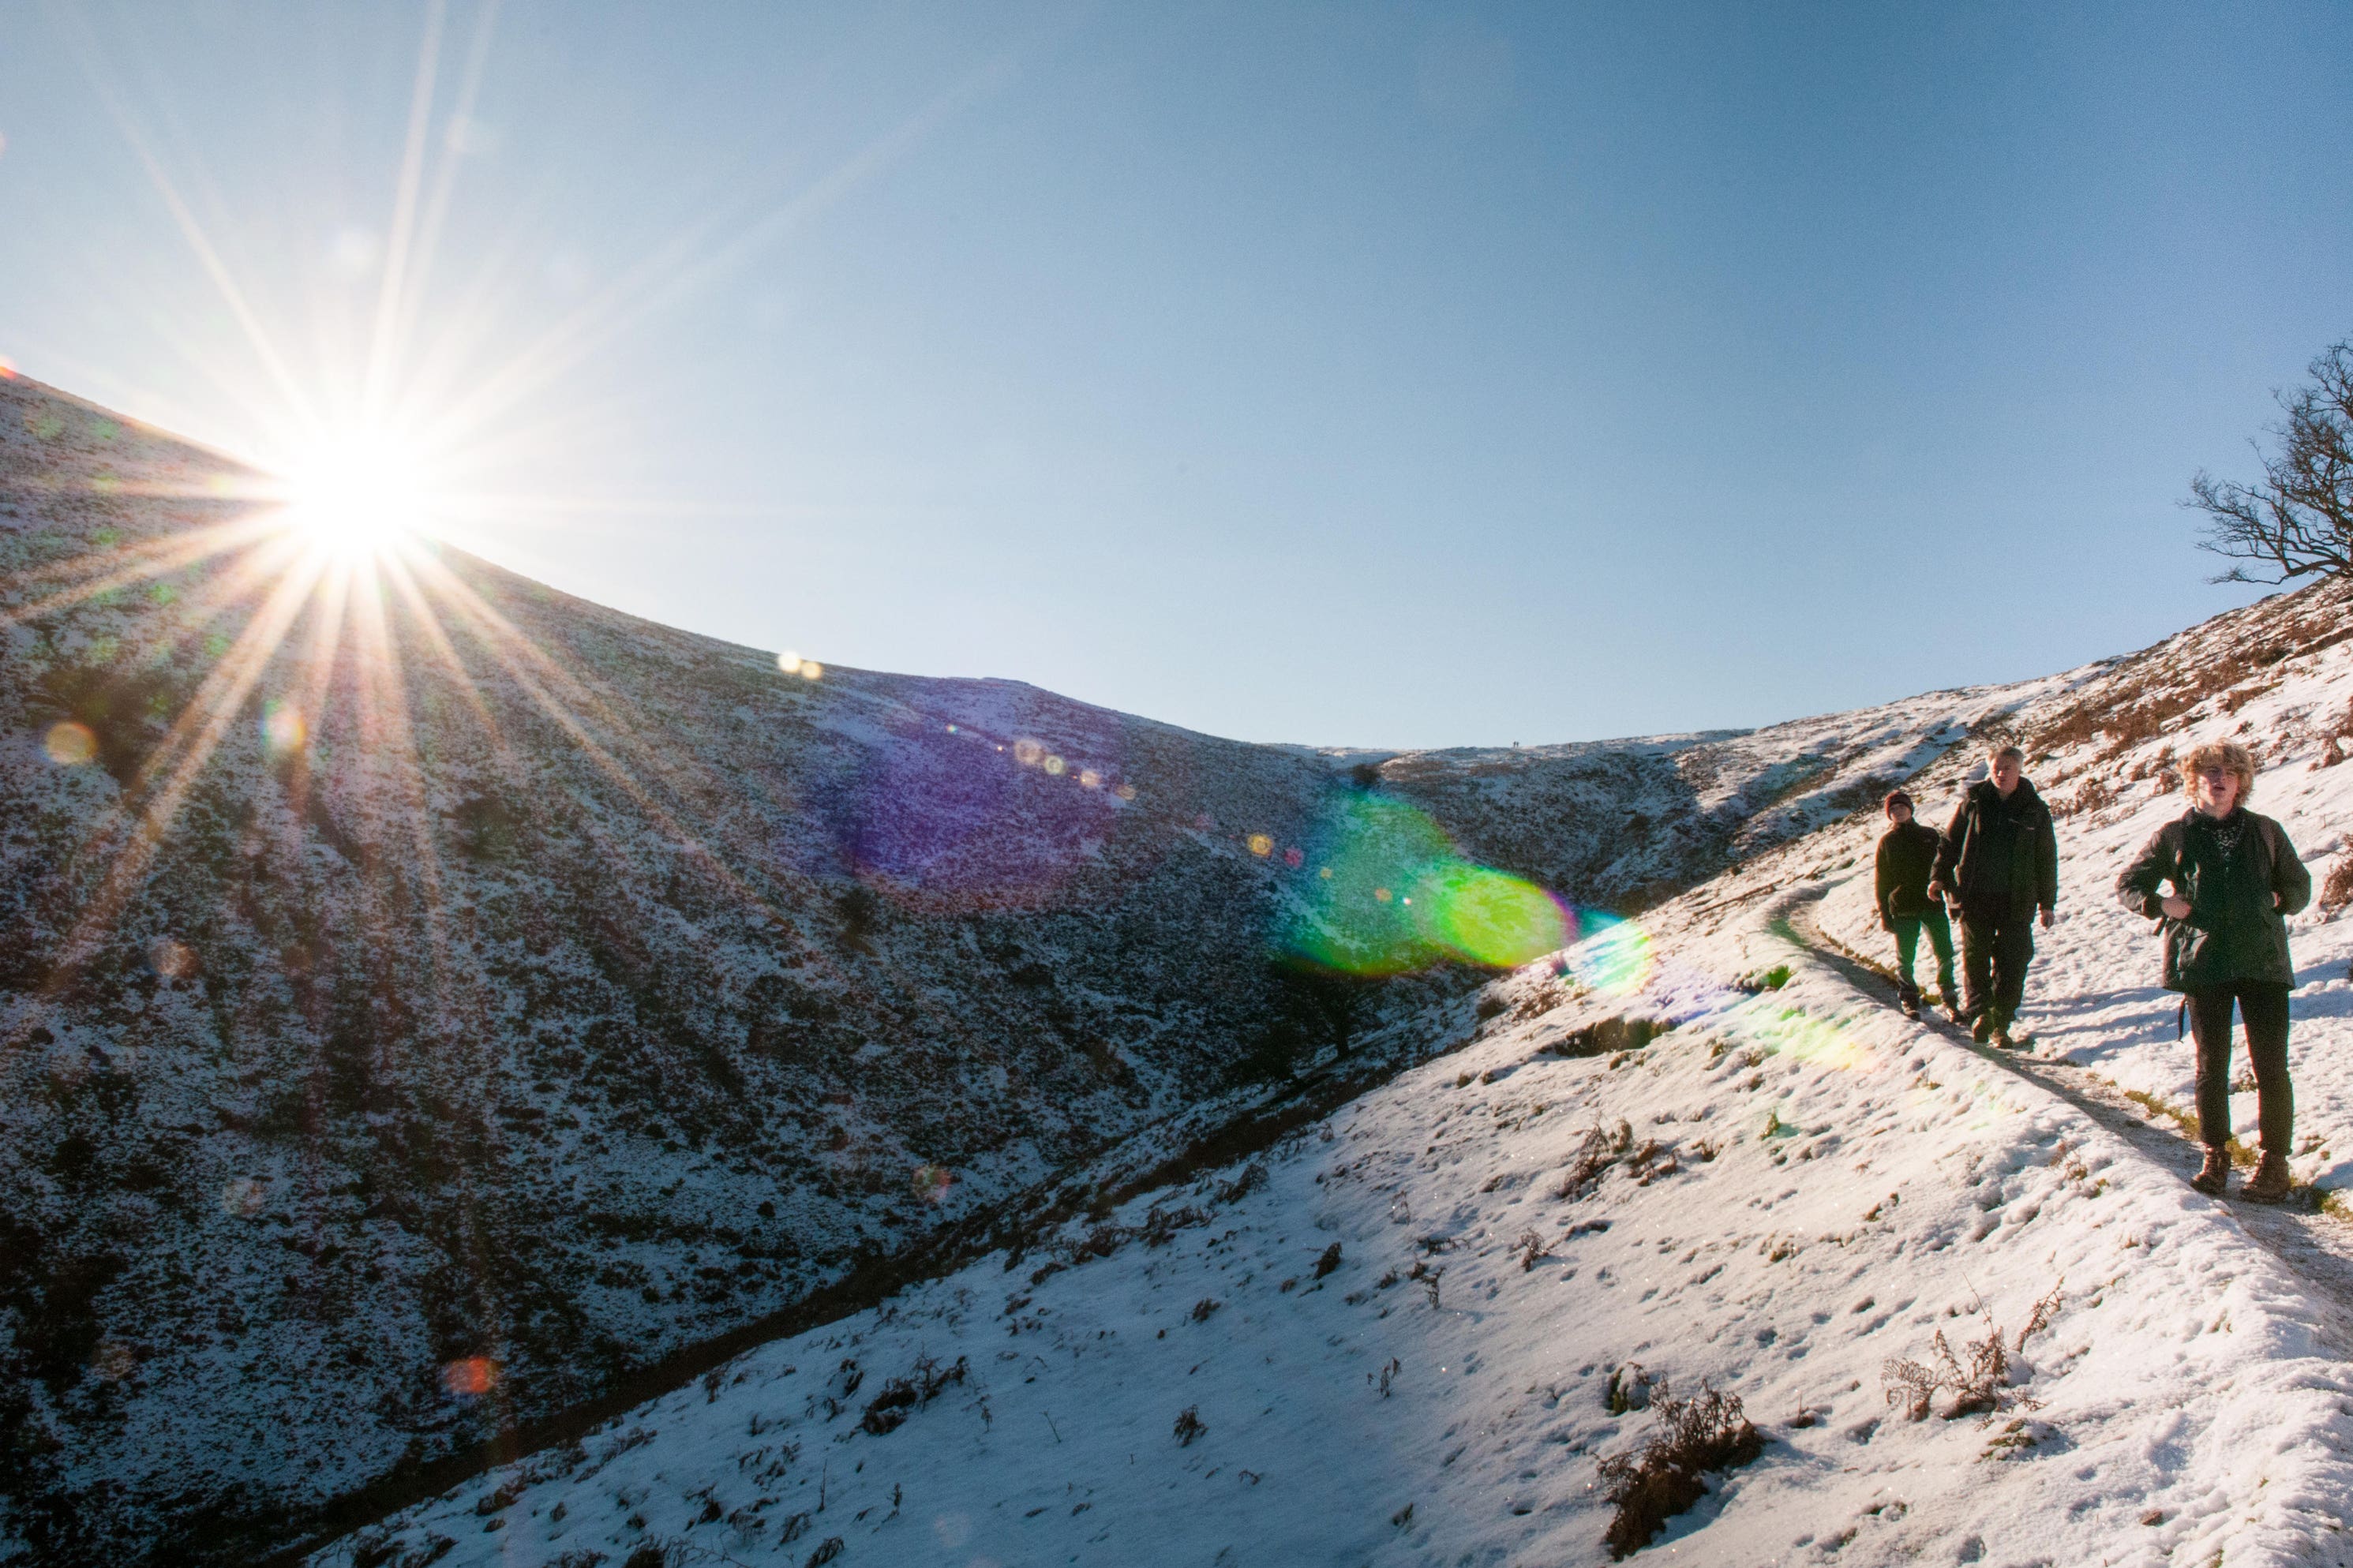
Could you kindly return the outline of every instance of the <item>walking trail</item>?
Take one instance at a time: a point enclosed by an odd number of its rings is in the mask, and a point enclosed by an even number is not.
[[[1966,1031],[1924,1007],[1922,1023],[1989,1064],[2054,1094],[2157,1165],[2187,1178],[2200,1165],[2200,1147],[2166,1102],[2134,1098],[2117,1084],[2074,1063],[2022,1050],[2002,1051],[1976,1043]],[[2250,1204],[2235,1196],[2248,1173],[2238,1172],[2227,1207],[2230,1219],[2247,1239],[2272,1254],[2332,1307],[2332,1326],[2346,1347],[2353,1348],[2353,1223],[2323,1206],[2322,1194],[2310,1185],[2296,1186],[2285,1205]],[[1819,883],[1790,895],[1772,912],[1772,930],[1833,970],[1865,996],[1894,1005],[1894,971],[1853,951],[1823,930],[1818,918],[1820,904],[1838,883]]]

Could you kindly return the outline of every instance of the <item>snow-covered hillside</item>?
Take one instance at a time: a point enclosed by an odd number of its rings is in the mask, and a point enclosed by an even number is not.
[[[580,603],[452,551],[424,550],[375,583],[322,570],[251,504],[237,466],[23,379],[0,379],[0,1561],[121,1563],[157,1545],[235,1562],[300,1533],[321,1505],[369,1485],[415,1489],[431,1463],[664,1376],[689,1359],[866,1298],[971,1246],[1075,1167],[1297,1115],[1295,1073],[1347,1059],[1352,1076],[1445,1047],[1469,1029],[1468,972],[1323,985],[1276,962],[1275,931],[1311,908],[1350,802],[1375,793],[1479,858],[1588,904],[1647,902],[1820,821],[2042,689],[1980,690],[1757,732],[1516,751],[1340,760],[1202,736],[1009,683],[808,668]]]
[[[2195,1156],[2167,1108],[2187,1106],[2188,1052],[2158,991],[2150,935],[2109,898],[2118,858],[2181,805],[2157,776],[2167,746],[2232,732],[2264,756],[2255,804],[2283,817],[2325,888],[2349,890],[2353,656],[2339,588],[2257,605],[2042,689],[2005,720],[2062,811],[2062,910],[2029,990],[2034,1051],[2010,1058],[1901,1017],[1863,965],[1887,945],[1869,921],[1870,819],[1831,825],[1487,989],[1478,1037],[1296,1131],[1261,1160],[1149,1194],[741,1359],[585,1436],[496,1471],[318,1554],[319,1564],[768,1563],[1588,1563],[1608,1560],[1602,1458],[1634,1452],[1662,1426],[1644,1383],[1738,1395],[1763,1444],[1647,1548],[1679,1562],[2346,1563],[2353,1501],[2353,1237],[2319,1202],[2254,1211],[2189,1189]],[[2353,927],[2319,910],[2295,921],[2301,1180],[2342,1183],[2353,1092],[2342,1068]],[[1965,1364],[1998,1326],[2008,1365],[1970,1411],[1946,1387],[1915,1420],[1901,1364],[1938,1371],[1937,1334]],[[1935,762],[1914,787],[1939,818],[1979,759]]]

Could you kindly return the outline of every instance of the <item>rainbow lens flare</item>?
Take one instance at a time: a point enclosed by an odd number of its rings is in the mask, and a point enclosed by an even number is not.
[[[266,748],[272,756],[284,756],[301,750],[308,739],[307,725],[301,711],[291,704],[273,699],[265,702],[260,725],[260,731]]]
[[[1636,923],[1603,914],[1589,913],[1584,918],[1588,932],[1567,953],[1565,962],[1566,972],[1588,987],[1614,996],[1630,995],[1646,988],[1656,966],[1651,937]]]
[[[53,725],[45,735],[44,749],[52,762],[60,766],[79,766],[90,762],[97,754],[97,736],[89,726],[74,721],[65,721]]]
[[[1425,813],[1404,802],[1372,794],[1353,794],[1335,801],[1314,836],[1314,847],[1301,858],[1319,862],[1315,879],[1303,884],[1274,943],[1283,954],[1324,968],[1358,975],[1395,974],[1452,960],[1499,968],[1517,965],[1565,946],[1577,938],[1577,918],[1568,907],[1535,884],[1469,861]]]

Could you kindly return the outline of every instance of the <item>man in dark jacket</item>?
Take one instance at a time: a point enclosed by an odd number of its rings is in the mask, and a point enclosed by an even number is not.
[[[2197,746],[2182,762],[2182,774],[2192,809],[2158,832],[2117,880],[2118,896],[2129,910],[2165,922],[2164,985],[2184,994],[2196,1048],[2200,1133],[2207,1156],[2192,1184],[2218,1196],[2227,1189],[2232,1004],[2242,1016],[2258,1093],[2262,1161],[2243,1196],[2275,1203],[2289,1194],[2293,1102],[2288,1067],[2289,997],[2295,979],[2284,919],[2305,908],[2311,896],[2311,879],[2280,824],[2243,806],[2256,770],[2252,752],[2233,742]]]
[[[1989,777],[1969,788],[1944,837],[1927,892],[1932,899],[1957,899],[1961,913],[1965,1015],[1973,1020],[1973,1037],[2008,1048],[2012,1045],[2009,1030],[2022,1000],[2026,972],[2033,954],[2033,924],[2037,911],[2045,929],[2053,922],[2057,886],[2057,855],[2054,825],[2048,808],[2022,773],[2023,754],[2016,746],[2003,746],[1989,758]]]
[[[1957,1021],[1961,1014],[1955,992],[1954,951],[1946,909],[1926,892],[1942,838],[1934,828],[1915,821],[1914,801],[1901,789],[1887,794],[1883,807],[1891,826],[1877,843],[1874,901],[1883,925],[1896,939],[1898,1000],[1907,1016],[1918,1017],[1919,990],[1913,978],[1918,940],[1925,928],[1934,948],[1941,1004]]]

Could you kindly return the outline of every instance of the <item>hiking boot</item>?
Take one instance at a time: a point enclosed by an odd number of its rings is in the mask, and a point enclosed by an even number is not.
[[[1945,1011],[1950,1023],[1955,1026],[1959,1027],[1968,1026],[1968,1017],[1957,1003],[1947,1002],[1945,1005]]]
[[[1908,997],[1899,998],[1899,1007],[1907,1019],[1917,1021],[1921,1016],[1920,1005],[1917,997]]]
[[[1994,1021],[1989,1014],[1980,1014],[1971,1026],[1971,1037],[1976,1043],[1983,1044],[1987,1042],[1994,1030]]]
[[[2190,1179],[2190,1184],[2198,1191],[2212,1195],[2221,1196],[2227,1190],[2231,1166],[2226,1149],[2210,1146],[2205,1151],[2204,1161],[2198,1173]]]
[[[2263,1155],[2256,1173],[2242,1190],[2242,1197],[2249,1201],[2269,1204],[2282,1202],[2291,1191],[2292,1180],[2285,1156],[2266,1151]]]
[[[1998,1049],[2010,1050],[2018,1048],[2017,1044],[2010,1036],[2006,1023],[1998,1023],[1993,1027],[1990,1034],[1990,1044]]]

